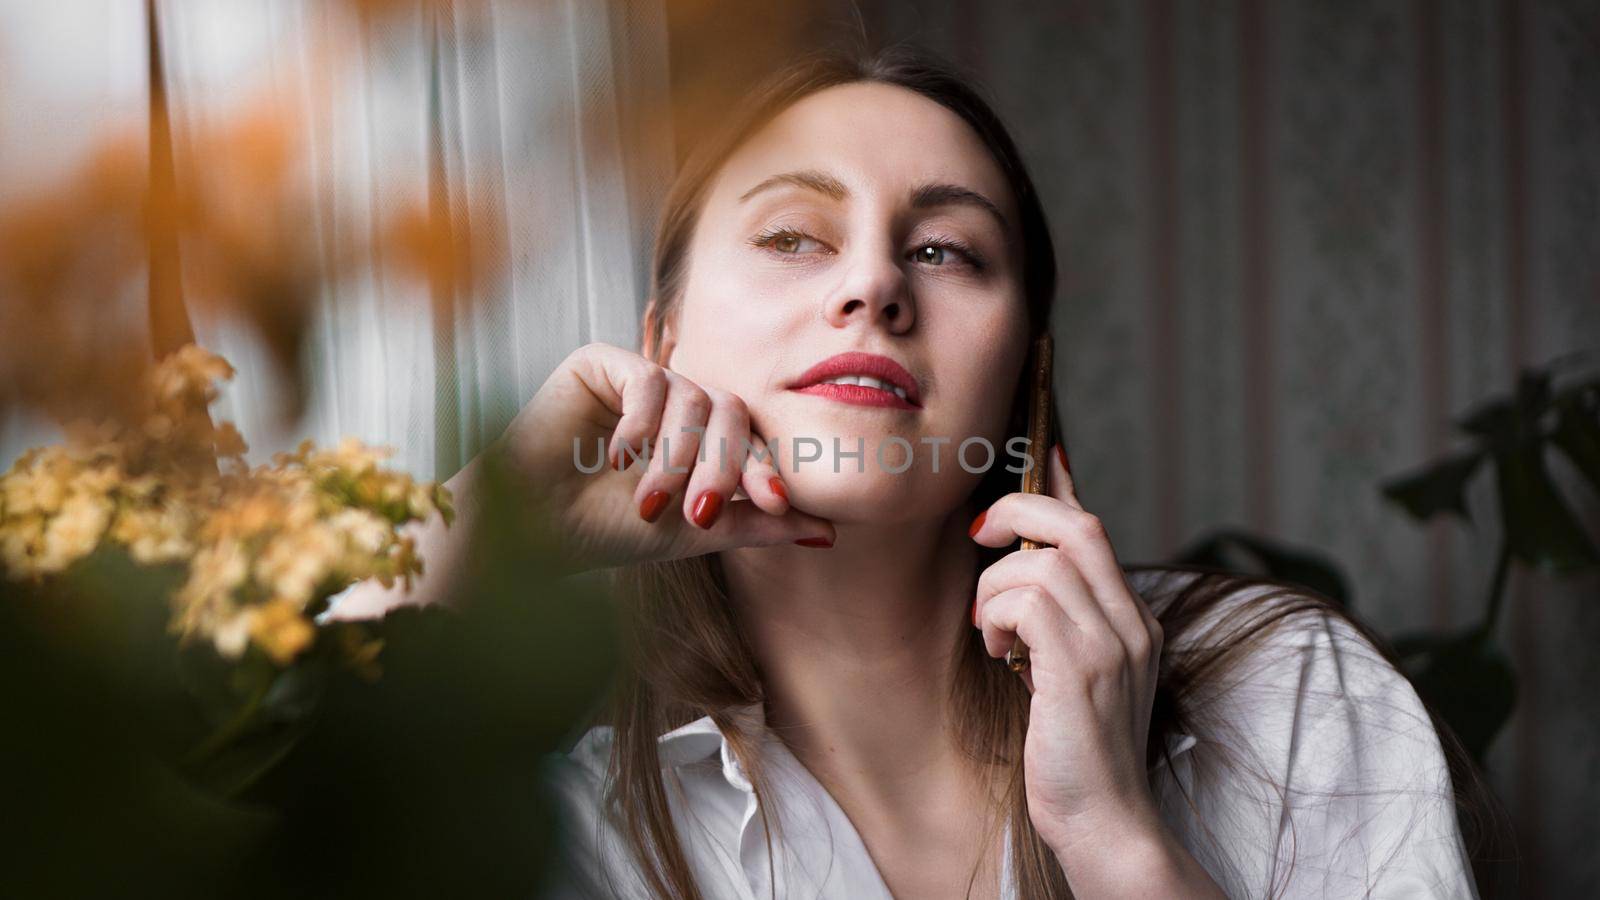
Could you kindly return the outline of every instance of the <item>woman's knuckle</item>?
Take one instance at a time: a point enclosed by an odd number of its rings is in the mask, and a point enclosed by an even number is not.
[[[1135,664],[1142,666],[1149,659],[1152,649],[1152,642],[1150,636],[1142,630],[1128,636],[1126,646],[1126,652],[1128,656]]]
[[[711,410],[713,406],[712,399],[705,389],[691,382],[685,384],[681,390],[681,402],[686,412],[697,418],[704,418]]]
[[[716,398],[717,403],[735,417],[741,419],[748,418],[748,408],[742,397],[732,392],[722,391]]]
[[[1076,573],[1076,566],[1067,552],[1059,548],[1054,547],[1042,548],[1043,554],[1040,558],[1042,562],[1051,573],[1057,577],[1070,577]]]
[[[650,361],[641,359],[639,369],[636,377],[639,384],[646,388],[654,390],[665,389],[668,379],[665,370],[660,366]]]
[[[1079,535],[1087,539],[1094,539],[1103,538],[1106,534],[1104,523],[1099,517],[1092,513],[1086,512],[1080,512],[1074,519],[1074,525]]]
[[[571,350],[562,360],[558,366],[558,370],[565,370],[586,369],[593,360],[597,353],[595,343],[588,343]]]

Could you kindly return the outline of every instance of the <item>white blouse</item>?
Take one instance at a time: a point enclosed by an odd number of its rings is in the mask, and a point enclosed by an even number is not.
[[[1411,685],[1346,623],[1319,612],[1294,614],[1202,701],[1206,727],[1167,739],[1172,762],[1158,761],[1150,776],[1165,822],[1230,897],[1304,897],[1451,898],[1476,896],[1439,739]],[[750,782],[709,715],[659,736],[671,812],[689,863],[707,900],[772,898],[891,898],[860,836],[836,802],[781,741],[767,734],[763,747],[778,825],[771,851]],[[568,754],[548,759],[550,779],[563,821],[565,867],[545,896],[649,898],[617,820],[600,809],[612,729],[596,726]],[[1142,569],[1128,574],[1134,588],[1157,604],[1193,572]],[[1260,598],[1263,587],[1253,586],[1228,597],[1216,614]],[[1008,864],[1001,863],[1001,897],[1016,900]],[[759,704],[738,712],[759,734],[762,716]],[[1190,640],[1205,640],[1201,626]]]

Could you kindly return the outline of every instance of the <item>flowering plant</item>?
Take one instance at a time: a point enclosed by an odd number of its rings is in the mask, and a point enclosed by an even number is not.
[[[184,641],[205,640],[224,658],[237,660],[253,648],[280,668],[291,663],[314,643],[318,632],[315,620],[331,596],[357,580],[376,578],[387,586],[422,573],[422,562],[401,526],[439,513],[449,523],[453,514],[447,489],[379,466],[387,452],[349,439],[330,451],[305,442],[293,453],[275,455],[272,464],[251,469],[244,463],[245,443],[231,423],[214,424],[207,409],[217,396],[217,383],[235,374],[225,359],[190,344],[150,369],[134,408],[115,420],[68,425],[64,443],[28,450],[0,480],[0,567],[13,579],[37,580],[61,573],[103,546],[120,547],[139,566],[177,566],[183,573],[171,600],[170,628]],[[349,627],[336,631],[343,656],[363,671],[374,672],[379,641],[352,637]]]

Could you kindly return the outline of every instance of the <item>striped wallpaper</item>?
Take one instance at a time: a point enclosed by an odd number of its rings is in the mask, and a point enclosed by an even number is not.
[[[1463,623],[1481,612],[1497,535],[1488,492],[1475,496],[1479,525],[1418,528],[1381,500],[1376,484],[1453,446],[1450,416],[1511,385],[1516,369],[1580,347],[1600,347],[1600,4],[1591,0],[1409,0],[1054,2],[956,0],[879,5],[873,24],[884,36],[919,39],[977,72],[1014,128],[1047,201],[1064,275],[1056,326],[1065,431],[1085,502],[1105,519],[1120,556],[1131,562],[1164,558],[1211,527],[1234,524],[1333,555],[1354,584],[1357,610],[1388,634]],[[1515,817],[1523,859],[1519,896],[1600,896],[1600,699],[1600,582],[1559,583],[1525,572],[1514,578],[1511,613],[1502,635],[1524,680],[1519,712],[1492,752],[1493,777]],[[1600,521],[1600,502],[1584,492],[1588,521]]]

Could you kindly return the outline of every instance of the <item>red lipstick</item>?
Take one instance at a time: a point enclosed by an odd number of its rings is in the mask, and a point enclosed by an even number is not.
[[[883,407],[912,410],[920,408],[920,391],[916,381],[904,367],[889,357],[861,352],[846,352],[826,359],[810,368],[790,385],[788,389],[801,393],[812,394],[856,405]]]

